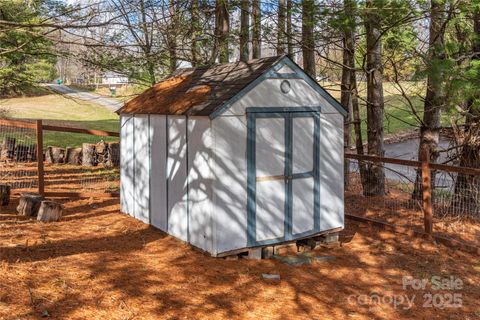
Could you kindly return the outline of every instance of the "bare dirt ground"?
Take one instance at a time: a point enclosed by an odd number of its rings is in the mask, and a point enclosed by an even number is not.
[[[232,261],[210,257],[161,232],[119,212],[118,200],[84,200],[65,202],[66,214],[62,222],[46,224],[18,217],[14,213],[17,199],[7,207],[2,207],[0,214],[0,319],[260,319],[476,319],[480,317],[480,257],[433,244],[425,240],[411,238],[347,222],[347,227],[341,238],[342,247],[315,249],[315,255],[336,257],[336,259],[299,266],[291,266],[276,260],[251,261],[247,260]],[[451,276],[462,280],[462,288],[454,290],[434,290],[429,282],[424,290],[403,289],[402,283],[403,276],[430,280],[433,275],[445,279]],[[424,294],[438,295],[443,299],[454,293],[461,294],[461,308],[451,308],[436,301],[437,307],[429,307]],[[393,300],[400,301],[400,296],[414,300],[411,307],[405,302],[395,307]],[[280,280],[263,280],[263,273],[280,275]]]

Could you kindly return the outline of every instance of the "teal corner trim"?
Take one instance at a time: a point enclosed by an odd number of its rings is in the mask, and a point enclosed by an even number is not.
[[[318,108],[301,107],[299,108],[247,108],[247,244],[249,247],[272,244],[279,242],[291,240],[320,232],[320,120],[320,114]],[[314,188],[313,192],[314,202],[314,210],[313,214],[314,224],[313,230],[309,230],[298,234],[293,234],[293,183],[285,183],[285,204],[284,237],[262,241],[256,241],[256,128],[256,118],[285,118],[285,165],[284,172],[285,176],[291,176],[292,180],[310,177],[314,178]],[[314,120],[314,131],[313,158],[314,166],[312,171],[293,174],[293,119],[297,117],[312,117]]]
[[[231,98],[226,101],[215,111],[208,116],[212,120],[220,115],[228,109],[261,82],[266,79],[302,79],[308,84],[329,103],[340,113],[345,117],[348,115],[348,111],[333,97],[299,66],[286,55],[268,70],[251,82],[239,92]],[[295,72],[293,73],[280,74],[276,72],[283,66],[288,66]]]
[[[148,197],[149,205],[149,225],[153,224],[152,223],[152,200],[151,202],[152,192],[151,188],[152,184],[152,178],[151,180],[152,174],[152,151],[151,153],[152,145],[152,138],[151,140],[152,135],[151,120],[150,115],[148,115],[148,154],[149,162],[148,160],[149,170],[149,182],[148,180],[149,186],[149,199]]]

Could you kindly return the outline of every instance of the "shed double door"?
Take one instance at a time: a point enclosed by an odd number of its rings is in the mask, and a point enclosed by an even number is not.
[[[283,112],[248,112],[248,148],[247,152],[248,164],[248,226],[247,237],[249,246],[263,245],[296,239],[320,231],[319,154],[319,131],[320,118],[318,111],[298,111],[294,110]]]

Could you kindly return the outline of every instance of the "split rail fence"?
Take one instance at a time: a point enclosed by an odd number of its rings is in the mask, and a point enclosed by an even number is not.
[[[105,165],[97,161],[94,165],[84,166],[80,160],[73,164],[66,161],[70,151],[78,153],[80,148],[64,148],[44,145],[45,132],[49,134],[49,140],[61,140],[65,132],[69,135],[78,135],[75,140],[88,142],[97,141],[108,148],[109,144],[102,141],[108,137],[118,138],[120,133],[97,130],[92,130],[45,124],[42,120],[26,121],[0,119],[0,182],[10,186],[12,193],[17,194],[24,192],[36,192],[48,197],[82,198],[91,197],[119,197],[119,174],[118,161]],[[53,159],[52,151],[61,153],[61,160]],[[120,152],[117,141],[116,153]],[[54,137],[60,133],[62,136]],[[119,154],[115,156],[119,158]]]
[[[346,153],[345,160],[349,163],[345,181],[345,211],[347,219],[364,222],[402,233],[431,238],[438,242],[475,252],[480,254],[480,169],[429,163],[427,154],[422,155],[422,161],[407,160]],[[375,173],[375,167],[383,169],[384,175],[385,191],[385,195],[369,195],[368,188],[372,188],[372,183],[379,182],[379,177]]]

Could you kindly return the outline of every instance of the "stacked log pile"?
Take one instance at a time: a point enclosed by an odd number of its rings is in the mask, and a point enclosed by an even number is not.
[[[16,138],[12,137],[5,137],[0,145],[0,159],[7,159],[14,160],[18,162],[36,161],[36,144],[23,144],[17,143]]]
[[[54,146],[49,146],[45,149],[44,158],[47,163],[80,165],[92,167],[101,164],[107,167],[114,167],[119,166],[120,158],[120,147],[118,142],[104,142],[103,140],[95,144],[83,143],[81,148],[62,148]],[[37,160],[37,147],[35,143],[30,145],[17,143],[16,139],[12,137],[5,137],[0,144],[0,160],[9,160],[19,162],[32,162]]]

